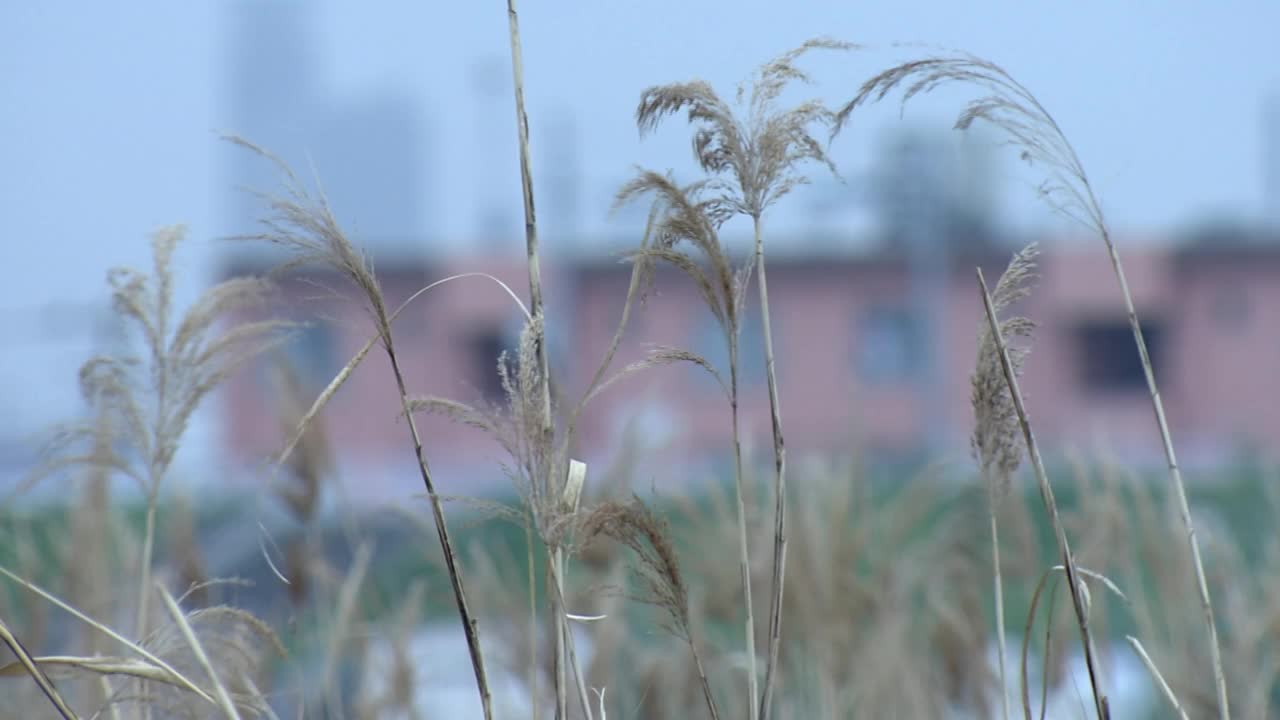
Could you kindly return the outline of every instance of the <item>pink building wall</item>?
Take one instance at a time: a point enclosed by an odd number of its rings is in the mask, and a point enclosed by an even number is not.
[[[953,259],[936,317],[940,391],[924,396],[917,373],[895,373],[891,358],[917,348],[890,322],[910,306],[908,268],[901,259],[881,256],[771,261],[769,274],[780,391],[788,447],[793,455],[842,453],[854,449],[906,453],[920,448],[928,418],[941,418],[943,459],[965,461],[970,427],[969,384],[981,307],[972,268],[980,263],[992,283],[1008,260],[1007,254]],[[1169,421],[1185,462],[1220,463],[1242,439],[1266,448],[1280,432],[1280,251],[1175,251],[1145,247],[1124,250],[1124,262],[1139,314],[1150,331]],[[1086,373],[1090,348],[1137,356],[1126,334],[1118,351],[1085,340],[1086,326],[1104,340],[1127,327],[1122,300],[1105,254],[1093,243],[1047,247],[1041,263],[1042,282],[1021,310],[1040,325],[1023,384],[1040,441],[1047,449],[1111,450],[1127,458],[1156,463],[1162,458],[1151,406],[1140,376],[1124,376],[1111,385]],[[651,457],[697,473],[703,461],[723,456],[729,446],[729,412],[714,381],[690,365],[653,369],[616,384],[596,399],[583,415],[576,454],[592,463],[606,463],[622,445],[624,427],[635,426]],[[522,316],[509,296],[489,280],[470,278],[447,283],[416,302],[394,326],[411,393],[440,395],[470,403],[483,402],[497,365],[475,341],[485,333],[506,333],[513,343]],[[544,265],[552,355],[565,409],[576,401],[613,335],[629,279],[629,267],[610,260]],[[374,352],[329,405],[324,422],[344,461],[385,494],[389,483],[406,483],[404,493],[420,492],[388,364],[380,350]],[[613,370],[643,358],[647,344],[680,345],[713,359],[724,356],[714,322],[685,277],[659,271],[645,304],[636,309]],[[420,420],[425,447],[447,493],[500,483],[501,449],[478,431],[438,418]],[[279,447],[281,437],[269,388],[252,368],[232,379],[225,404],[228,449],[238,462],[249,464]],[[300,318],[327,317],[332,349],[328,374],[335,372],[373,332],[361,305],[314,300],[314,286],[294,282],[282,287],[289,312]],[[473,258],[429,264],[383,263],[382,281],[391,307],[421,286],[454,273],[481,271],[494,274],[527,298],[527,272],[522,264]],[[753,312],[743,337],[742,420],[748,446],[766,454],[770,445],[768,401]],[[636,479],[645,483],[668,471],[657,461]]]

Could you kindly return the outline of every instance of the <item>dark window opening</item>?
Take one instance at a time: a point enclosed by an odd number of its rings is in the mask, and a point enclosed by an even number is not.
[[[337,372],[336,351],[337,339],[333,327],[325,321],[315,321],[304,328],[289,345],[288,352],[289,358],[302,377],[303,382],[315,387],[323,387],[329,383]]]
[[[515,344],[508,335],[496,327],[476,334],[471,341],[472,367],[476,368],[479,378],[478,387],[487,403],[504,404],[506,399],[499,368],[500,358],[509,376],[513,377],[517,364]]]
[[[919,322],[910,309],[902,306],[882,306],[870,308],[861,318],[861,325],[855,340],[856,346],[855,358],[860,376],[866,382],[873,385],[906,382],[918,377],[922,369],[924,346]]]
[[[1252,309],[1249,294],[1246,288],[1235,285],[1219,288],[1214,295],[1211,308],[1211,316],[1213,324],[1222,331],[1236,332],[1247,328],[1250,320],[1250,313]]]
[[[322,319],[301,324],[276,351],[262,354],[254,360],[252,365],[256,384],[266,392],[278,389],[275,372],[283,370],[296,380],[303,392],[310,393],[317,392],[330,382],[339,369],[336,358],[337,340],[336,332],[332,325]]]
[[[738,355],[739,386],[748,387],[765,383],[766,377],[762,316],[758,305],[749,305],[739,320]],[[699,325],[695,326],[695,335],[688,346],[703,357],[721,375],[724,382],[728,383],[730,375],[729,350],[724,331],[714,317],[707,313]],[[688,369],[708,388],[718,387],[715,378],[702,368],[689,365]],[[775,372],[782,373],[775,363]]]
[[[1107,391],[1125,391],[1146,389],[1146,381],[1140,355],[1128,321],[1094,321],[1081,324],[1077,330],[1077,343],[1079,350],[1081,383],[1088,389]],[[1159,372],[1162,366],[1165,331],[1159,322],[1145,322],[1143,326],[1143,335],[1154,371]]]

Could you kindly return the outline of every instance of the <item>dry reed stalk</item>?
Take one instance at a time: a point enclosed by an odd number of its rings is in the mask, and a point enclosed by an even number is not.
[[[681,187],[668,176],[649,171],[642,171],[619,190],[614,205],[620,205],[646,193],[654,197],[651,215],[654,243],[648,247],[642,247],[633,254],[637,261],[665,262],[688,276],[721,329],[729,353],[729,379],[727,386],[720,373],[704,358],[687,350],[661,347],[654,349],[646,359],[621,371],[619,377],[633,371],[665,363],[686,362],[705,370],[714,377],[724,392],[730,408],[739,573],[746,616],[743,629],[746,649],[750,717],[754,720],[758,712],[759,697],[754,615],[740,424],[739,351],[741,312],[751,269],[750,264],[735,270],[718,234],[718,222],[725,218],[722,198],[701,196],[710,183],[700,182]],[[651,114],[665,107],[661,89],[646,91],[637,114],[641,127],[652,119]],[[705,258],[705,266],[678,246],[686,242],[694,246]],[[704,85],[698,92],[711,92]]]
[[[213,686],[218,705],[228,720],[240,720],[240,716],[223,683],[202,644],[179,606],[172,596],[162,584],[156,582],[155,587],[172,619],[184,639],[194,654],[199,664],[204,670]]]
[[[550,390],[550,372],[546,345],[544,309],[538,251],[538,241],[529,144],[528,118],[525,107],[523,65],[516,0],[507,0],[507,8],[512,67],[515,111],[518,136],[530,295],[530,309],[538,335],[534,337],[540,388],[541,413],[539,420],[541,441],[546,448],[554,444]],[[553,596],[552,611],[555,628],[555,675],[557,706],[557,716],[563,720],[567,717],[567,688],[565,663],[566,637],[570,631],[566,617],[567,609],[559,605],[563,587]],[[558,497],[555,474],[552,467],[542,467],[543,478],[533,478],[535,488],[542,482],[542,493],[547,497]],[[563,580],[563,548],[554,545],[549,562],[555,566],[554,575]],[[591,713],[588,703],[584,708],[589,718]]]
[[[977,355],[971,381],[971,404],[974,415],[974,428],[971,438],[972,451],[985,482],[992,548],[993,587],[995,598],[998,667],[1001,692],[1002,718],[1009,720],[1010,710],[1007,673],[1003,578],[1000,559],[998,506],[1009,490],[1013,474],[1021,463],[1022,448],[1016,414],[985,317],[979,325]],[[1028,295],[1036,279],[1035,266],[1038,249],[1033,243],[1016,254],[1000,277],[992,297],[993,310],[998,314]],[[1005,337],[1030,337],[1034,324],[1025,318],[1016,316],[1000,321]],[[1015,373],[1020,371],[1030,348],[1014,347],[1010,351]]]
[[[635,300],[642,295],[652,267],[652,261],[648,254],[659,208],[655,205],[650,211],[638,250],[630,259],[633,266],[628,288],[617,327],[602,359],[578,402],[570,414],[567,423],[565,451],[571,450],[579,418],[588,403],[598,394],[617,381],[648,366],[643,363],[624,370],[606,379],[605,375],[610,367],[624,336]]]
[[[1189,720],[1186,712],[1154,662],[1140,641],[1135,636],[1127,635],[1125,639],[1139,657],[1155,683],[1172,708],[1182,720]]]
[[[533,191],[529,141],[528,120],[524,103],[524,83],[521,44],[515,0],[507,0],[516,120],[517,124],[526,240],[527,260],[530,290],[530,313],[535,320],[545,323],[538,249],[536,214]],[[536,352],[539,374],[542,379],[542,430],[549,444],[552,434],[549,368],[545,338],[545,324],[543,324],[544,334],[536,338]],[[543,480],[548,484],[554,481],[549,477]]]
[[[586,720],[595,720],[588,695],[586,681],[576,654],[576,644],[568,625],[570,615],[567,611],[563,614],[562,621],[565,632],[559,639],[563,644],[564,660],[561,666],[571,669],[578,692],[578,699]],[[563,594],[564,580],[561,569],[562,563],[550,562],[548,566],[550,574],[549,588],[553,597],[553,607],[564,608],[566,605]],[[566,702],[567,704],[567,688],[565,688]]]
[[[525,523],[525,543],[529,608],[528,643],[529,649],[528,668],[530,695],[533,701],[532,720],[539,720],[538,670],[537,661],[538,650],[537,635],[537,592],[533,521],[530,511],[526,508]]]
[[[1089,674],[1095,707],[1099,720],[1110,720],[1108,702],[1101,681],[1096,652],[1089,627],[1082,580],[1065,533],[1044,465],[1026,412],[1013,363],[989,292],[980,268],[977,276],[994,346],[998,352],[1000,363],[1023,434],[1029,456],[1039,484],[1042,499],[1050,518],[1063,560],[1063,565],[1081,637],[1086,666]]]
[[[289,460],[292,454],[319,413],[381,339],[381,335],[374,333],[317,396],[308,409],[295,424],[292,433],[282,449],[275,457],[274,463],[278,466]],[[495,283],[510,296],[527,320],[531,319],[529,312],[511,288],[494,276],[481,272],[468,272],[449,276],[433,282],[419,289],[401,303],[388,317],[388,324],[393,324],[400,314],[414,302],[431,290],[450,282],[461,279],[476,277],[488,279]]]
[[[168,663],[136,642],[129,640],[108,626],[92,618],[49,592],[1,566],[0,573],[12,581],[20,585],[80,620],[90,627],[118,642],[165,672],[172,678],[175,684],[192,693],[211,704],[216,704],[214,698],[176,670]]]
[[[629,503],[605,502],[594,507],[579,520],[587,540],[600,536],[608,537],[631,550],[638,562],[632,570],[642,591],[632,599],[657,607],[668,616],[661,628],[685,642],[690,651],[708,712],[714,720],[720,716],[700,654],[694,641],[687,587],[670,532],[669,525],[638,497],[634,496]]]
[[[760,701],[759,717],[768,720],[771,712],[777,661],[781,638],[782,611],[786,573],[787,541],[787,495],[785,446],[782,430],[780,404],[777,384],[766,275],[764,248],[759,217],[753,217],[755,240],[755,260],[761,309],[762,337],[770,407],[772,438],[775,460],[775,519],[772,588],[770,596],[769,634],[764,688]]]
[[[730,344],[730,382],[731,424],[735,474],[735,497],[738,526],[739,567],[746,610],[745,631],[747,659],[749,719],[756,720],[759,712],[758,703],[760,698],[758,683],[757,658],[755,640],[755,621],[753,609],[749,547],[747,532],[747,513],[742,486],[745,480],[743,466],[740,427],[738,360],[739,356],[738,340],[736,333]]]
[[[552,674],[558,676],[557,669],[565,670],[557,699],[568,703],[568,671],[572,671],[585,715],[591,717],[588,689],[576,659],[572,634],[567,631],[570,616],[563,601],[566,551],[573,546],[572,534],[585,477],[585,465],[568,457],[572,434],[566,435],[558,448],[548,447],[541,429],[541,381],[536,358],[536,344],[542,334],[538,323],[530,319],[521,334],[514,363],[508,362],[505,352],[499,359],[497,370],[507,402],[506,408],[481,410],[456,401],[430,396],[411,398],[409,405],[411,412],[431,412],[491,434],[511,457],[512,463],[505,468],[515,481],[525,503],[524,512],[514,512],[504,506],[485,505],[488,511],[524,525],[530,537],[535,530],[547,549],[547,571],[549,580],[552,641],[560,643],[561,651],[552,658]],[[556,497],[546,496],[542,477],[560,477],[561,468],[565,479]],[[580,410],[593,393],[588,389],[575,411]],[[536,605],[531,597],[530,612],[536,620]]]
[[[113,696],[114,692],[107,677],[101,674],[98,678],[99,682],[98,687],[104,702]],[[108,710],[111,720],[121,720],[119,710],[119,708],[113,703],[108,706]]]
[[[35,682],[40,689],[64,720],[77,720],[78,716],[67,704],[52,682],[18,639],[9,629],[4,622],[0,619],[0,638],[9,648],[17,658],[22,668]]]
[[[1196,578],[1196,586],[1203,616],[1210,635],[1210,649],[1220,720],[1230,720],[1229,700],[1218,632],[1199,544],[1192,520],[1185,486],[1177,459],[1161,396],[1157,386],[1154,371],[1133,301],[1117,250],[1105,225],[1092,190],[1081,169],[1081,178],[1088,192],[1088,197],[1099,219],[1099,232],[1107,248],[1112,267],[1123,296],[1128,319],[1139,353],[1172,484],[1178,501],[1178,511],[1184,528]]]
[[[96,423],[64,426],[47,451],[52,459],[37,472],[37,478],[62,466],[85,465],[104,473],[113,472],[132,478],[142,490],[146,504],[142,544],[137,560],[139,580],[133,632],[139,639],[147,635],[160,492],[191,417],[201,402],[242,362],[276,342],[289,324],[272,321],[223,326],[228,316],[260,303],[269,285],[256,277],[226,280],[207,290],[180,315],[174,301],[172,258],[187,233],[181,225],[163,228],[152,234],[152,269],[149,274],[126,268],[115,268],[108,275],[114,313],[141,337],[143,354],[93,357],[80,369],[80,390],[97,415]],[[143,706],[143,717],[150,716],[150,707]],[[145,680],[139,682],[145,696]]]
[[[993,589],[995,600],[995,619],[997,631],[997,651],[1001,706],[1003,720],[1010,720],[1010,706],[1007,674],[1005,618],[1003,595],[1003,580],[1001,568],[997,514],[993,505],[988,502],[992,545]]]
[[[781,635],[787,544],[786,456],[782,425],[766,271],[762,219],[769,206],[808,180],[795,169],[810,160],[835,170],[822,145],[810,134],[813,126],[830,128],[836,116],[822,103],[813,99],[784,110],[775,103],[790,83],[811,83],[809,74],[795,64],[806,53],[814,49],[847,50],[855,46],[826,39],[814,39],[758,67],[749,86],[740,83],[736,94],[737,110],[721,99],[710,85],[697,81],[647,88],[637,111],[637,122],[642,131],[654,128],[663,117],[687,108],[689,123],[696,126],[693,153],[708,178],[707,187],[716,195],[707,209],[716,226],[734,214],[751,217],[754,234],[753,266],[757,275],[762,317],[762,341],[768,389],[774,461],[775,518],[768,640],[763,691],[757,687],[753,618],[747,630],[752,702],[759,707],[751,710],[750,718],[769,718]],[[743,582],[751,618],[749,580]],[[736,368],[731,356],[731,375]]]
[[[367,258],[354,246],[338,224],[323,193],[313,198],[285,162],[264,149],[242,138],[228,135],[228,140],[257,154],[275,165],[283,178],[284,194],[280,196],[260,194],[272,213],[261,222],[265,230],[257,235],[242,236],[237,239],[264,241],[284,248],[295,256],[283,268],[315,262],[329,266],[353,284],[363,295],[390,364],[408,429],[419,473],[427,494],[469,653],[485,718],[492,719],[492,701],[479,638],[478,627],[469,606],[452,539],[448,529],[442,502],[428,464],[391,330],[392,315],[388,311],[379,283]],[[364,356],[363,351],[337,374],[346,378]],[[341,382],[336,377],[324,391],[330,395]]]
[[[186,689],[166,671],[148,662],[116,656],[75,656],[54,655],[50,656],[31,656],[31,660],[42,668],[60,668],[68,670],[77,670],[102,677],[114,675],[145,679],[179,688]],[[15,662],[0,667],[0,677],[10,677],[28,672],[22,662]]]
[[[1123,298],[1128,321],[1140,359],[1192,563],[1201,610],[1209,637],[1219,719],[1230,720],[1230,709],[1219,638],[1201,553],[1163,404],[1148,351],[1124,270],[1100,205],[1080,159],[1054,118],[1031,92],[998,65],[967,53],[949,56],[931,57],[899,64],[866,81],[855,96],[838,112],[835,127],[837,133],[855,108],[869,101],[879,101],[894,89],[906,84],[901,102],[904,106],[911,98],[950,83],[972,84],[987,94],[969,102],[957,118],[956,129],[967,129],[975,120],[982,119],[1004,132],[1012,145],[1021,149],[1021,159],[1042,165],[1049,175],[1038,191],[1056,211],[1097,233],[1106,247],[1108,257]]]
[[[1041,689],[1041,717],[1046,710],[1049,686],[1048,671],[1051,656],[1053,621],[1059,573],[1067,575],[1063,565],[1054,565],[1043,572],[1032,593],[1022,641],[1021,663],[1022,699],[1025,717],[1030,718],[1031,714],[1027,668],[1027,661],[1033,629],[1041,597],[1049,580],[1053,581],[1050,587],[1045,631],[1044,654]],[[1131,606],[1131,601],[1108,576],[1084,567],[1076,566],[1081,580],[1082,599],[1086,617],[1091,614],[1093,604],[1088,586],[1082,579],[1088,578],[1096,581],[1127,605]]]
[[[492,700],[480,644],[477,622],[472,615],[467,599],[453,544],[448,531],[441,498],[436,491],[428,468],[420,435],[410,410],[408,389],[392,346],[389,326],[386,326],[385,344],[410,432],[419,469],[430,500],[438,534],[467,643],[485,720],[492,720]]]
[[[1022,641],[1020,666],[1021,674],[1021,697],[1026,720],[1031,720],[1032,714],[1028,673],[1028,657],[1033,630],[1040,600],[1047,582],[1052,579],[1045,625],[1044,652],[1041,676],[1041,699],[1042,717],[1047,705],[1049,683],[1049,668],[1051,653],[1054,610],[1057,597],[1058,576],[1051,569],[1043,572],[1032,594]]]

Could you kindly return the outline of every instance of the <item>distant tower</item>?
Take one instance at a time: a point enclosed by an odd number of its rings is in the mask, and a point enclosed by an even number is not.
[[[879,170],[878,202],[885,242],[907,260],[909,308],[914,321],[907,330],[920,354],[917,360],[918,376],[914,379],[924,420],[922,443],[925,451],[934,452],[944,443],[946,410],[937,406],[945,398],[941,359],[944,352],[941,315],[946,303],[949,260],[946,219],[947,181],[943,141],[938,136],[908,130],[896,134],[889,142]]]
[[[587,250],[579,245],[581,241],[579,224],[581,175],[579,152],[578,130],[574,117],[568,109],[563,108],[548,115],[548,124],[543,136],[541,159],[535,171],[546,179],[546,227],[553,240],[546,245],[549,252],[571,249]]]
[[[513,247],[512,230],[517,227],[509,198],[518,198],[519,186],[507,193],[513,186],[507,182],[510,159],[515,157],[514,140],[515,135],[513,97],[508,79],[509,70],[499,58],[493,56],[474,62],[469,73],[475,118],[473,124],[475,149],[470,160],[475,184],[476,232],[478,245],[496,254]]]
[[[317,177],[340,222],[360,243],[373,247],[392,245],[400,247],[422,240],[424,179],[422,116],[412,99],[394,91],[370,93],[354,101],[330,97],[318,78],[314,5],[292,0],[258,0],[230,5],[226,51],[226,104],[230,111],[226,129],[259,145],[288,162],[307,185]],[[243,187],[266,191],[278,186],[274,167],[244,151],[226,149],[228,180],[222,187],[232,195],[226,216],[232,233],[248,232],[261,212],[261,202],[239,190]]]
[[[962,133],[951,133],[954,144],[954,161],[951,165],[947,182],[946,224],[950,231],[952,244],[982,247],[999,246],[1005,242],[1000,236],[998,199],[999,191],[993,146],[985,127],[979,126]]]
[[[312,70],[316,65],[311,21],[314,14],[303,2],[261,2],[240,2],[228,6],[225,41],[223,103],[228,112],[222,128],[294,162],[304,148],[300,141],[303,125],[316,101],[316,89]],[[254,220],[260,213],[260,201],[243,192],[245,188],[262,190],[276,186],[271,167],[248,153],[234,148],[224,148],[221,152],[227,180],[218,187],[227,200],[224,220],[227,234],[243,233],[252,229]]]
[[[1262,152],[1264,180],[1263,212],[1265,222],[1272,231],[1280,232],[1280,92],[1274,92],[1265,100],[1263,112],[1263,148]]]
[[[916,241],[943,242],[934,225],[945,201],[946,182],[943,145],[938,136],[910,129],[894,132],[881,147],[874,178],[874,201],[877,205],[882,239],[889,246],[908,250]]]

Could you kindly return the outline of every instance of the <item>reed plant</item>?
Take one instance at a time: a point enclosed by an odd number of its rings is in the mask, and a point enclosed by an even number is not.
[[[1171,713],[1229,718],[1229,688],[1250,718],[1269,710],[1279,666],[1263,641],[1275,617],[1270,580],[1215,583],[1238,626],[1220,638],[1207,574],[1150,357],[1115,243],[1083,166],[1059,125],[1034,95],[997,64],[959,52],[898,63],[863,82],[849,102],[833,109],[817,98],[785,105],[791,86],[813,82],[800,62],[814,51],[855,52],[860,46],[827,39],[812,40],[763,64],[727,99],[701,79],[643,89],[634,117],[642,136],[680,113],[689,121],[699,177],[679,181],[672,172],[642,168],[616,192],[615,206],[647,200],[649,215],[629,253],[630,277],[616,328],[577,398],[561,397],[548,355],[548,317],[541,268],[519,18],[515,0],[506,0],[528,276],[528,296],[482,272],[450,276],[425,285],[397,307],[389,305],[373,264],[342,226],[321,190],[309,188],[283,160],[246,139],[227,138],[275,167],[281,185],[259,195],[264,207],[260,229],[239,238],[285,250],[281,271],[323,266],[354,289],[369,319],[368,340],[312,399],[286,363],[277,364],[284,443],[275,460],[270,492],[301,532],[282,553],[264,527],[261,554],[297,609],[322,608],[330,626],[321,655],[322,704],[300,703],[301,712],[330,716],[415,712],[412,654],[405,638],[421,618],[425,581],[409,577],[393,602],[391,658],[382,691],[365,684],[348,694],[338,688],[344,660],[368,635],[362,600],[375,559],[371,543],[351,536],[352,561],[344,573],[323,567],[317,508],[333,465],[321,413],[375,347],[387,358],[414,466],[430,507],[430,524],[466,644],[482,717],[497,717],[487,655],[498,641],[490,627],[519,628],[519,663],[535,718],[548,700],[558,720],[638,714],[648,717],[921,717],[1013,715],[1014,669],[1005,652],[1008,597],[1030,598],[1020,668],[1023,716],[1034,716],[1029,657],[1035,621],[1043,621],[1042,715],[1064,652],[1052,607],[1063,578],[1098,719],[1114,713],[1103,667],[1109,596],[1122,603],[1138,631],[1125,637]],[[959,84],[979,91],[955,119],[958,130],[985,121],[1047,176],[1039,192],[1055,208],[1100,236],[1120,287],[1166,457],[1170,486],[1164,502],[1112,480],[1086,489],[1075,508],[1060,507],[1019,384],[1035,323],[1015,312],[1034,287],[1038,248],[1016,252],[993,289],[978,272],[978,349],[971,375],[972,450],[983,485],[951,489],[926,472],[885,494],[850,457],[804,468],[804,493],[791,492],[767,274],[766,219],[777,202],[804,184],[810,167],[837,173],[829,148],[858,109],[899,92],[904,103],[942,86]],[[285,649],[262,619],[213,602],[194,517],[174,505],[166,535],[157,523],[164,488],[194,410],[238,367],[284,338],[292,325],[278,320],[231,322],[237,313],[269,297],[265,279],[237,278],[214,286],[182,314],[174,303],[172,260],[184,231],[169,227],[154,236],[152,271],[111,273],[113,307],[136,334],[142,353],[91,359],[79,377],[93,420],[58,431],[40,475],[85,467],[89,480],[72,517],[65,558],[76,570],[60,594],[33,580],[38,560],[0,573],[37,599],[78,619],[94,638],[80,655],[42,655],[43,623],[14,624],[12,608],[0,597],[0,638],[13,657],[0,674],[29,676],[33,700],[59,716],[274,717],[266,664]],[[683,504],[626,493],[580,461],[579,422],[592,399],[637,373],[672,364],[692,365],[715,379],[727,406],[733,482]],[[493,367],[504,394],[494,406],[423,394],[410,387],[395,330],[400,313],[442,284],[466,280],[494,282],[523,326],[516,348]],[[526,557],[503,560],[461,547],[450,528],[418,421],[425,412],[487,432],[502,447],[518,503],[483,507],[526,532]],[[676,271],[714,320],[728,357],[723,368],[687,348],[655,345],[639,361],[615,370],[614,359],[660,268]],[[744,437],[743,353],[764,357],[772,454],[767,483],[757,483]],[[130,554],[129,623],[109,621],[85,607],[113,589],[106,547],[117,540]],[[134,545],[109,520],[109,484],[119,476],[136,481],[144,499],[142,530]],[[1017,479],[1024,458],[1030,464],[1056,561],[1043,564]],[[743,347],[744,310],[754,281],[762,314],[760,347]],[[1184,620],[1190,611],[1201,616],[1212,679],[1206,683]],[[735,217],[752,223],[750,252],[737,253],[721,234]],[[997,667],[988,671],[984,600],[994,604]],[[761,534],[751,512],[772,500],[772,520]],[[1228,549],[1213,548],[1239,579],[1248,573]],[[1103,554],[1099,536],[1143,559]],[[590,659],[576,645],[583,626],[594,640]],[[157,572],[157,542],[177,560]],[[646,458],[628,456],[620,475],[631,477]],[[1191,585],[1195,608],[1172,601]],[[1113,511],[1121,502],[1135,506],[1131,517]],[[767,623],[754,609],[768,603]],[[174,596],[174,578],[189,591]]]

